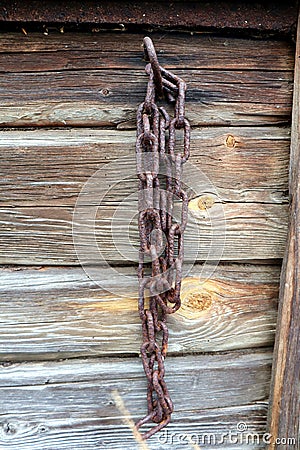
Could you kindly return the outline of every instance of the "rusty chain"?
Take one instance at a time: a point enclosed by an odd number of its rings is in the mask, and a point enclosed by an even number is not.
[[[164,378],[165,373],[164,360],[166,356],[168,344],[168,332],[166,317],[180,308],[181,301],[180,296],[183,259],[183,234],[186,227],[188,214],[188,197],[183,188],[181,178],[183,164],[189,159],[190,145],[190,125],[185,116],[185,96],[186,84],[182,79],[160,66],[152,41],[149,37],[144,37],[145,60],[149,61],[145,69],[149,77],[145,99],[137,111],[137,130],[136,149],[137,173],[139,180],[139,214],[138,221],[140,240],[138,275],[139,281],[139,313],[142,324],[143,340],[140,351],[144,369],[148,383],[147,394],[148,414],[136,423],[137,429],[151,421],[156,424],[150,430],[143,434],[143,439],[147,439],[170,422],[173,406]],[[174,106],[174,117],[170,118],[165,108],[156,104],[157,100],[164,100]],[[183,129],[183,152],[177,151],[176,130]],[[174,218],[174,203],[181,200],[181,213],[179,221]]]

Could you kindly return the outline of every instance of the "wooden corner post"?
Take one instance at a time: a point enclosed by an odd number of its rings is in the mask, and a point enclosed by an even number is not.
[[[300,417],[300,142],[299,129],[300,113],[299,109],[300,91],[300,28],[298,19],[297,39],[295,61],[294,86],[292,121],[290,163],[289,181],[290,203],[289,228],[286,252],[283,262],[281,277],[278,317],[274,353],[269,412],[268,429],[271,436],[271,443],[268,449],[300,449],[299,431]]]

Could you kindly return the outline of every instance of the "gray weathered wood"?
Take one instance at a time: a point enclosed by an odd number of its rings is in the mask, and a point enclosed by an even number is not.
[[[47,130],[39,129],[32,131],[2,131],[0,143],[0,204],[11,206],[25,205],[30,206],[69,205],[73,206],[83,185],[98,169],[102,169],[101,175],[102,185],[104,179],[107,186],[113,185],[112,193],[107,195],[115,202],[120,201],[132,193],[136,192],[137,184],[135,173],[135,131],[118,131],[112,130],[82,129]],[[231,127],[193,129],[192,136],[190,162],[209,178],[217,190],[219,198],[223,201],[273,203],[287,202],[289,149],[290,137],[289,128],[269,127],[244,127],[239,129]],[[127,160],[105,167],[104,164],[126,155],[131,155],[131,167]],[[190,168],[186,165],[184,169],[186,179],[190,181]],[[201,177],[199,172],[197,183]]]
[[[3,416],[1,437],[0,441],[6,450],[15,450],[17,445],[19,450],[32,450],[37,444],[39,450],[73,450],[84,446],[84,450],[92,450],[106,448],[116,450],[134,450],[138,448],[128,427],[119,419],[117,424],[112,423],[108,420],[99,420],[98,413],[99,409],[96,405],[88,417],[76,416],[76,412],[70,408],[64,419],[56,419],[43,414],[39,417],[27,419],[17,415],[11,416]],[[168,450],[172,444],[172,449],[180,450],[184,447],[189,450],[194,447],[188,445],[188,434],[194,443],[212,444],[214,449],[237,450],[236,438],[242,441],[239,445],[239,450],[251,450],[264,449],[266,440],[265,433],[267,406],[267,402],[259,402],[255,404],[211,409],[203,411],[177,412],[173,414],[172,421],[165,430],[151,439],[147,444],[150,450]],[[247,424],[249,430],[244,434],[237,431],[237,424]],[[231,431],[233,444],[224,443],[224,435],[228,436]],[[245,435],[253,433],[253,439],[249,438],[248,443],[241,443],[246,439]],[[62,403],[66,397],[60,396]],[[201,444],[201,449],[208,448]],[[141,416],[134,416],[136,420]],[[61,408],[59,403],[57,409]]]
[[[33,35],[27,39],[11,34],[1,37],[0,64],[3,73],[0,77],[1,96],[0,125],[5,126],[75,126],[105,126],[134,127],[136,106],[143,100],[146,83],[141,47],[141,35],[126,35],[126,40],[121,34],[82,35],[80,39],[73,33],[69,35],[44,37]],[[168,68],[176,68],[188,83],[187,102],[187,113],[192,125],[214,125],[287,124],[290,119],[291,108],[293,55],[291,45],[280,41],[273,42],[202,36],[174,36],[165,34],[154,36],[161,64]],[[259,50],[261,58],[256,58]]]
[[[127,217],[114,218],[118,211],[118,205],[105,205],[98,207],[85,207],[77,209],[77,218],[73,221],[73,207],[28,207],[0,208],[1,233],[0,248],[0,264],[33,264],[78,265],[79,261],[84,264],[101,262],[132,263],[137,261],[138,237],[136,218],[137,205],[133,202],[123,203],[122,212],[126,211]],[[283,256],[287,230],[287,205],[248,203],[228,203],[224,204],[216,203],[210,208],[209,213],[201,211],[194,221],[192,213],[185,234],[185,261],[201,261],[218,257],[224,261],[245,261],[277,259]],[[73,242],[74,237],[77,243],[77,254]],[[71,232],[75,222],[77,231]],[[96,221],[92,218],[96,213]],[[133,222],[129,223],[132,216]]]
[[[280,292],[280,298],[274,355],[271,391],[271,401],[269,417],[269,428],[275,442],[276,438],[283,439],[293,438],[297,440],[296,449],[300,449],[300,133],[300,105],[300,15],[298,19],[297,43],[295,64],[293,110],[290,167],[290,180],[289,185],[290,199],[289,230],[285,256],[282,268]],[[284,441],[275,448],[282,450],[286,447]]]
[[[8,207],[0,209],[3,230],[1,242],[1,263],[27,263],[74,264],[78,263],[71,240],[72,208],[60,208],[65,205],[73,205],[84,182],[100,167],[96,194],[87,196],[87,204],[100,204],[97,226],[105,258],[119,262],[132,258],[136,260],[137,248],[130,248],[126,233],[126,223],[123,219],[117,228],[115,240],[126,247],[126,258],[115,251],[110,231],[112,217],[120,203],[136,192],[137,182],[135,173],[134,150],[134,131],[120,131],[82,130],[7,131],[2,133],[2,167],[5,175],[2,179],[2,200]],[[232,128],[195,130],[193,134],[192,161],[201,172],[192,178],[191,168],[186,168],[186,180],[193,189],[200,187],[200,193],[213,193],[214,203],[209,210],[200,211],[196,200],[190,203],[191,216],[195,217],[196,222],[191,221],[187,234],[187,258],[192,258],[189,248],[194,255],[197,233],[203,231],[198,259],[205,259],[210,241],[210,217],[219,231],[211,244],[218,249],[223,242],[224,225],[220,200],[232,202],[224,204],[227,237],[223,259],[234,260],[270,259],[281,258],[286,234],[286,206],[271,204],[285,201],[287,182],[288,145],[289,135],[287,130],[266,127],[253,129],[244,128],[237,132]],[[134,217],[138,205],[133,201],[125,205],[128,214]],[[211,179],[212,185],[201,182],[202,172]],[[129,159],[115,162],[117,157],[130,154]],[[105,198],[100,198],[99,189],[103,193],[109,191]],[[87,208],[82,211],[84,218],[91,209]],[[19,204],[31,206],[14,208],[9,207]],[[114,161],[113,165],[103,166],[104,161],[110,162]],[[254,201],[266,202],[265,206]],[[133,228],[133,238],[137,234]]]
[[[61,357],[99,355],[121,355],[138,353],[141,340],[141,326],[137,311],[137,278],[133,269],[129,268],[115,267],[113,273],[99,268],[96,279],[101,281],[100,285],[93,281],[79,268],[20,268],[4,268],[0,270],[1,321],[0,326],[0,354],[2,360],[44,359]],[[168,317],[168,324],[170,331],[169,352],[173,354],[179,353],[229,350],[273,345],[277,306],[279,268],[274,266],[219,265],[209,279],[205,281],[203,266],[196,265],[184,280],[182,287],[182,307],[178,312]]]
[[[145,380],[140,359],[111,357],[137,354],[141,339],[140,323],[136,310],[136,276],[132,268],[115,268],[128,275],[126,283],[99,268],[102,287],[96,285],[77,267],[2,267],[0,292],[2,305],[0,332],[1,358],[6,361],[0,367],[0,399],[2,406],[0,444],[9,449],[31,450],[35,446],[41,450],[110,448],[131,450],[135,445],[112,401],[111,390],[117,387],[135,419],[145,412]],[[227,236],[222,260],[263,261],[282,257],[287,227],[287,176],[289,128],[269,127],[236,128],[241,125],[290,124],[293,52],[291,44],[281,41],[256,41],[205,36],[157,35],[156,45],[161,63],[182,75],[188,82],[187,114],[193,125],[224,125],[195,131],[191,160],[209,176],[220,195],[209,199],[207,209],[201,207],[206,202],[197,198],[190,202],[190,212],[202,226],[191,224],[186,237],[186,260],[192,259],[195,243],[200,243],[199,260],[206,258],[210,235],[209,222],[211,216],[219,232],[212,244],[213,254],[223,241],[222,202],[225,210]],[[168,319],[171,337],[166,377],[177,408],[170,429],[175,433],[236,432],[238,422],[246,422],[252,430],[264,433],[271,355],[269,351],[245,349],[272,345],[277,304],[278,267],[227,265],[219,267],[209,281],[199,283],[199,264],[183,282],[182,309]],[[57,36],[2,34],[0,38],[1,97],[0,126],[105,126],[133,129],[136,107],[143,99],[146,81],[141,56],[141,35],[114,35],[110,33],[92,36],[72,34]],[[82,129],[2,131],[0,140],[1,188],[1,213],[0,264],[79,264],[73,245],[71,228],[74,203],[85,181],[105,162],[134,152],[134,131]],[[136,188],[134,178],[119,185],[101,203],[97,225],[99,242],[106,258],[111,262],[128,263],[127,257],[116,251],[109,232],[115,206]],[[55,359],[59,357],[106,356],[110,358],[65,361],[20,363],[24,359]],[[126,223],[117,225],[117,241],[127,244]],[[185,353],[229,350],[233,353],[174,357]],[[103,174],[115,183],[126,168],[120,164],[118,177],[108,169]],[[128,211],[136,211],[136,205],[124,203]],[[136,230],[132,227],[133,242],[137,243]],[[264,448],[256,444],[244,448]],[[130,254],[136,259],[136,246]],[[182,441],[171,448],[182,448]],[[88,213],[88,205],[81,212]],[[153,448],[160,444],[153,440]],[[237,446],[227,445],[228,450]]]
[[[73,449],[83,445],[86,449],[105,448],[131,450],[136,447],[129,430],[122,422],[122,415],[115,406],[112,397],[112,390],[117,389],[121,395],[130,413],[135,420],[145,412],[146,406],[145,392],[146,384],[140,360],[136,359],[102,359],[73,360],[57,362],[29,363],[0,366],[0,395],[2,407],[1,415],[0,444],[9,449],[29,450],[35,446],[41,450],[60,449]],[[168,427],[168,431],[174,433],[174,448],[181,448],[178,433],[189,433],[200,436],[205,433],[216,433],[219,440],[222,433],[237,432],[237,423],[244,422],[248,425],[250,431],[264,433],[266,405],[269,383],[271,352],[264,350],[244,353],[235,352],[224,355],[198,355],[176,358],[169,357],[166,361],[167,374],[166,378],[175,406],[172,424]],[[170,444],[164,444],[163,440],[165,435],[161,433],[149,441],[150,448],[170,448]],[[253,445],[246,448],[262,448]]]
[[[114,69],[98,70],[59,71],[55,72],[5,73],[0,76],[1,95],[0,122],[1,126],[114,126],[131,128],[135,126],[136,108],[143,100],[145,94],[147,79],[142,67],[139,71]],[[186,70],[177,72],[188,82],[186,113],[193,126],[218,125],[228,125],[239,126],[243,125],[286,124],[290,122],[292,87],[292,72],[277,72],[235,71],[231,72],[203,70]]]

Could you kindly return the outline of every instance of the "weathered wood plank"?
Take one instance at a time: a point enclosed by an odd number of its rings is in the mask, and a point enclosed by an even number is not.
[[[237,446],[237,438],[239,443],[239,450],[251,450],[264,449],[268,438],[265,434],[265,428],[267,405],[264,401],[254,404],[212,409],[201,411],[182,412],[178,411],[172,415],[172,421],[165,430],[151,438],[147,443],[149,450],[168,450],[172,445],[172,449],[179,450],[183,448],[192,449],[188,444],[188,434],[194,443],[201,445],[201,449],[206,449],[209,444],[215,449],[236,450]],[[19,450],[32,450],[33,445],[38,445],[39,450],[74,450],[84,445],[84,450],[92,450],[106,448],[116,450],[132,450],[138,448],[128,427],[122,424],[121,417],[115,425],[106,420],[99,420],[97,408],[93,415],[92,411],[88,417],[76,417],[73,410],[67,411],[65,419],[56,419],[51,416],[47,417],[43,414],[38,417],[29,419],[17,416],[3,416],[1,437],[0,441],[7,450],[16,450],[16,445]],[[248,430],[245,434],[237,431],[237,424],[247,424]],[[246,441],[247,433],[254,435]],[[233,443],[228,442],[230,434]],[[136,414],[135,419],[141,418]]]
[[[116,407],[112,398],[112,391],[117,388],[134,420],[140,417],[146,409],[145,389],[146,383],[140,359],[102,359],[73,360],[57,362],[27,363],[7,366],[2,365],[0,369],[0,395],[2,407],[1,420],[0,444],[9,449],[17,448],[21,450],[31,449],[33,444],[42,450],[49,450],[54,448],[73,449],[81,445],[84,438],[84,448],[91,449],[96,448],[129,449],[135,448],[135,444],[126,426],[122,424],[122,416]],[[271,353],[267,351],[256,351],[245,354],[237,352],[219,355],[199,355],[177,358],[168,357],[166,361],[166,380],[175,405],[172,424],[168,427],[168,431],[174,434],[174,449],[182,448],[183,443],[179,441],[178,433],[191,433],[200,437],[205,433],[216,433],[219,440],[222,433],[237,432],[237,424],[244,421],[253,432],[264,433],[266,407],[265,402],[268,393],[271,357]],[[171,442],[165,443],[166,433],[162,432],[149,441],[150,448],[168,449]],[[247,448],[261,448],[250,444]],[[226,448],[233,448],[230,444]]]
[[[47,37],[41,33],[30,33],[26,36],[19,33],[5,33],[0,35],[0,72],[17,72],[82,69],[95,69],[111,67],[125,69],[142,68],[144,64],[142,58],[142,49],[141,44],[144,33],[122,33],[102,32],[98,34],[68,32],[63,34],[50,33]],[[280,40],[260,39],[256,40],[217,36],[202,33],[186,34],[163,32],[165,33],[151,33],[161,64],[168,69],[182,68],[234,70],[238,69],[257,70],[293,70],[294,58],[294,47],[292,42]]]
[[[134,268],[115,267],[113,272],[99,268],[94,282],[79,268],[23,268],[2,268],[0,272],[1,319],[0,326],[0,355],[2,360],[46,359],[60,357],[119,354],[120,355],[138,353],[141,340],[141,326],[137,311],[137,279]],[[204,267],[196,265],[184,280],[182,287],[182,308],[167,319],[170,332],[169,352],[175,354],[179,353],[229,350],[273,345],[277,306],[279,266],[244,266],[236,264],[217,267],[209,280],[205,280]]]
[[[137,185],[135,173],[135,131],[122,131],[89,129],[39,130],[30,131],[5,131],[1,133],[0,150],[0,204],[4,206],[48,206],[52,205],[73,206],[84,183],[101,167],[102,172],[101,181],[113,186],[112,193],[106,194],[115,202],[120,201],[136,191]],[[197,185],[203,172],[217,189],[219,198],[223,201],[245,202],[278,203],[287,202],[289,149],[290,141],[289,129],[274,127],[238,128],[228,127],[224,128],[205,128],[193,130],[192,135],[190,162],[199,170]],[[131,159],[120,160],[118,164],[104,166],[104,164],[126,155],[131,155]],[[191,181],[191,169],[185,166],[184,172],[186,180]],[[119,177],[123,177],[122,186]]]
[[[136,106],[144,100],[147,79],[142,66],[139,70],[129,70],[123,71],[118,69],[90,70],[20,73],[0,73],[1,105],[0,126],[104,126],[135,127]],[[223,71],[198,70],[182,70],[176,71],[188,82],[186,113],[192,125],[240,125],[287,124],[290,120],[292,97],[292,72]]]
[[[121,263],[132,263],[137,261],[138,247],[138,235],[136,218],[137,204],[129,202],[122,204],[122,209],[117,205],[105,205],[98,207],[84,207],[77,210],[77,216],[73,222],[73,208],[49,207],[28,207],[0,208],[1,237],[0,244],[0,264],[64,264],[68,265],[79,264],[73,241],[75,237],[81,263],[98,263],[102,261]],[[196,219],[194,214],[190,214],[190,219],[185,234],[185,261],[202,261],[219,257],[222,261],[245,261],[277,259],[283,256],[287,230],[287,205],[248,203],[244,204],[234,203],[221,204],[216,202],[209,210],[209,214],[204,210]],[[72,227],[76,229],[72,234]]]
[[[287,244],[281,275],[280,300],[273,364],[271,392],[271,403],[269,421],[270,432],[273,437],[272,444],[276,441],[277,437],[285,439],[294,437],[297,441],[296,449],[300,449],[300,354],[299,350],[300,346],[300,109],[300,15],[298,21],[297,41],[294,86],[293,111],[290,166],[290,180],[289,184],[290,200],[289,229]],[[275,448],[282,450],[286,447],[283,441]]]

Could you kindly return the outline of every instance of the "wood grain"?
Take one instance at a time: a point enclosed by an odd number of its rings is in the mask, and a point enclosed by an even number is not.
[[[146,87],[146,77],[141,49],[141,35],[127,35],[125,40],[121,34],[82,35],[81,40],[73,34],[49,37],[49,41],[40,36],[29,36],[25,42],[12,33],[1,37],[2,49],[0,53],[0,85],[1,93],[0,126],[115,126],[129,128],[135,127],[135,113],[137,105],[143,101]],[[240,39],[200,36],[174,36],[166,34],[157,36],[157,48],[161,64],[178,72],[188,82],[187,101],[187,114],[193,126],[216,125],[229,125],[236,126],[247,125],[286,124],[290,122],[292,90],[292,68],[293,64],[292,45],[278,41],[253,41]]]
[[[56,448],[71,450],[81,445],[84,438],[84,448],[91,449],[97,448],[126,449],[136,448],[130,432],[122,422],[122,417],[114,404],[111,393],[114,388],[118,390],[131,414],[135,420],[144,413],[146,406],[145,392],[146,384],[141,363],[137,358],[115,359],[84,359],[57,362],[25,363],[0,366],[0,396],[2,405],[0,443],[8,449],[30,450],[35,445],[41,450],[48,450]],[[172,423],[167,431],[174,434],[174,449],[182,448],[179,433],[192,433],[194,437],[215,432],[219,440],[222,434],[231,430],[236,433],[238,422],[246,422],[250,430],[263,434],[265,425],[266,403],[269,385],[271,354],[268,350],[243,353],[237,352],[222,355],[197,355],[178,358],[169,357],[166,361],[166,378],[175,406]],[[165,434],[159,434],[149,442],[150,448],[170,448],[170,442],[164,444]],[[254,445],[246,448],[261,448]]]
[[[100,267],[96,271],[86,273],[80,268],[50,267],[0,269],[1,322],[0,327],[0,354],[2,360],[52,359],[58,357],[121,355],[138,354],[141,340],[141,329],[137,309],[137,279],[134,268],[115,267],[109,271]],[[167,319],[170,332],[169,352],[173,354],[196,352],[229,350],[272,345],[277,311],[279,267],[264,265],[260,266],[232,264],[219,266],[208,273],[204,266],[196,265],[182,282],[182,308]],[[94,275],[93,281],[88,276]]]
[[[15,72],[105,68],[109,67],[122,69],[143,68],[143,50],[141,44],[144,33],[124,33],[103,32],[94,34],[70,32],[62,34],[51,33],[46,36],[41,33],[32,32],[25,36],[20,33],[2,33],[0,37],[0,70],[8,72]],[[192,34],[163,32],[165,33],[151,33],[161,64],[170,69],[178,68],[215,69],[225,69],[276,70],[293,70],[294,58],[294,45],[288,40],[250,39],[216,36],[212,34],[198,33]]]
[[[142,68],[138,71],[128,70],[124,71],[108,69],[99,71],[95,70],[18,73],[5,73],[0,76],[1,99],[0,118],[0,125],[13,127],[36,126],[115,126],[126,128],[135,128],[136,107],[143,101],[147,80]],[[176,72],[188,82],[186,113],[193,126],[221,125],[225,126],[289,124],[291,112],[292,84],[292,72],[267,72],[235,71],[231,72],[202,70],[182,70]]]
[[[77,215],[73,221],[73,208],[49,207],[30,207],[0,208],[1,233],[0,250],[0,264],[30,264],[79,265],[73,242],[75,238],[77,252],[81,263],[90,264],[110,262],[132,264],[137,262],[138,248],[138,237],[136,217],[137,205],[133,202],[123,204],[121,210],[118,206],[89,207],[77,208]],[[275,259],[282,258],[286,241],[287,225],[287,205],[259,204],[215,203],[210,211],[195,217],[191,214],[185,234],[185,260],[190,262],[219,258],[224,261],[246,261]],[[125,210],[126,216],[122,215]]]
[[[38,445],[39,450],[51,450],[55,449],[72,450],[79,448],[84,441],[84,450],[92,450],[106,448],[116,450],[132,450],[138,448],[127,425],[122,425],[122,417],[120,417],[117,424],[110,424],[108,420],[98,418],[98,406],[94,406],[90,413],[84,413],[77,417],[75,410],[66,411],[66,417],[62,419],[56,419],[53,412],[48,418],[45,414],[28,419],[17,414],[12,417],[4,414],[2,425],[3,429],[0,441],[8,450],[13,450],[17,448],[21,450],[32,450],[33,445]],[[189,435],[194,443],[213,444],[214,449],[236,450],[237,444],[223,444],[223,437],[231,432],[234,440],[243,438],[243,433],[237,433],[237,424],[246,423],[249,427],[249,433],[253,432],[254,440],[247,443],[239,443],[239,450],[255,450],[265,448],[264,438],[267,407],[267,402],[259,402],[253,405],[245,405],[212,409],[203,411],[179,412],[173,413],[172,421],[165,430],[151,439],[147,444],[150,450],[168,450],[172,444],[172,449],[179,450],[183,448],[191,449],[187,435]],[[65,396],[61,395],[61,401],[65,401]],[[261,444],[256,443],[259,438]],[[201,445],[202,449],[208,447]],[[78,408],[83,408],[80,403]],[[136,419],[141,418],[137,414]],[[57,405],[58,410],[61,405]],[[145,412],[141,411],[140,415]]]
[[[0,36],[0,124],[3,128],[0,143],[0,227],[0,264],[21,264],[0,269],[1,320],[0,325],[0,400],[3,405],[0,426],[0,445],[8,449],[70,450],[84,445],[84,449],[106,448],[132,450],[135,445],[112,399],[111,389],[118,389],[135,420],[144,413],[146,382],[138,355],[141,338],[140,322],[136,310],[136,279],[134,266],[137,253],[137,233],[134,220],[130,227],[123,219],[116,224],[114,237],[109,230],[118,205],[134,216],[137,206],[126,198],[136,191],[136,180],[127,164],[119,163],[118,171],[111,170],[111,161],[125,155],[134,156],[135,110],[144,97],[146,78],[140,45],[142,34],[103,34],[27,35],[5,33]],[[191,162],[211,180],[211,186],[200,193],[210,196],[210,208],[201,208],[206,200],[198,194],[191,195],[189,228],[186,234],[186,261],[205,260],[210,249],[215,258],[224,243],[224,216],[226,220],[226,239],[221,261],[272,262],[282,257],[287,233],[287,193],[292,85],[293,45],[284,41],[237,39],[196,34],[190,35],[166,33],[153,35],[161,64],[183,76],[188,82],[187,114],[193,126],[210,126],[194,130]],[[264,433],[270,375],[271,351],[255,349],[273,345],[277,305],[279,270],[277,266],[261,265],[221,264],[207,281],[201,278],[203,266],[196,264],[183,282],[181,310],[169,318],[170,344],[166,377],[176,408],[169,430],[175,434],[172,448],[183,450],[178,433],[196,434],[236,432],[238,422],[245,422],[253,432]],[[73,242],[72,230],[74,204],[84,184],[104,163],[101,174],[114,187],[101,202],[96,221],[97,240],[105,259],[114,263],[115,274],[98,265],[97,271],[100,287],[80,269]],[[89,250],[90,213],[98,199],[90,195],[80,211],[87,224],[81,237],[85,252]],[[156,436],[149,448],[170,448]],[[35,130],[5,130],[5,127],[42,127]],[[264,444],[242,445],[238,448],[263,448]],[[98,255],[90,254],[91,261],[99,262]],[[44,127],[63,127],[60,131]],[[201,250],[195,257],[197,244]],[[56,359],[74,357],[67,361]]]
[[[283,439],[294,438],[297,442],[295,448],[300,449],[300,391],[299,387],[300,375],[300,355],[299,351],[300,341],[300,257],[299,251],[300,247],[300,133],[299,125],[300,119],[299,103],[300,99],[300,16],[298,22],[296,58],[294,82],[293,112],[290,165],[290,179],[289,183],[290,199],[289,228],[286,250],[282,268],[280,291],[280,302],[274,352],[271,393],[271,404],[269,418],[269,428],[273,438],[272,444],[276,442],[276,438]],[[275,447],[283,450],[286,446],[283,441]]]
[[[0,150],[0,206],[73,206],[85,182],[100,169],[97,186],[107,190],[106,197],[115,202],[120,201],[136,191],[137,185],[135,163],[135,132],[122,130],[75,129],[53,130],[37,129],[39,130],[8,130],[1,133]],[[187,164],[184,169],[185,178],[188,183],[197,186],[205,192],[209,192],[213,187],[221,201],[242,202],[277,203],[287,202],[289,149],[290,141],[289,129],[276,127],[242,127],[238,129],[233,127],[193,129],[192,136],[190,161],[198,172],[193,178],[192,168]],[[210,181],[212,186],[204,186],[201,180],[204,174]],[[125,160],[113,161],[127,155]]]
[[[11,131],[3,132],[1,140],[3,177],[2,181],[3,203],[10,206],[1,208],[2,240],[1,238],[1,263],[65,264],[78,264],[72,242],[72,207],[60,208],[65,205],[73,205],[83,184],[105,161],[111,163],[98,173],[96,194],[92,189],[84,200],[87,205],[99,205],[97,223],[99,241],[103,248],[104,258],[113,261],[136,260],[137,251],[127,238],[127,228],[133,240],[137,244],[136,226],[127,226],[135,215],[138,206],[131,196],[136,194],[136,180],[134,154],[134,131],[95,130],[69,130]],[[185,169],[187,184],[201,193],[213,192],[214,204],[208,211],[201,211],[191,202],[191,222],[187,231],[187,258],[194,259],[195,242],[201,244],[198,260],[207,258],[209,245],[218,250],[224,242],[225,227],[223,209],[226,221],[226,239],[223,259],[234,260],[281,259],[286,235],[286,205],[275,204],[285,201],[286,194],[289,132],[284,129],[266,127],[253,129],[245,128],[236,133],[233,129],[207,129],[193,132],[192,162],[197,168],[194,176],[191,168]],[[115,231],[114,241],[124,249],[126,256],[120,254],[112,240],[111,230],[112,219],[116,217],[116,211],[126,211],[125,216],[121,216]],[[83,229],[94,225],[88,217],[94,208],[82,208]],[[212,240],[210,219],[217,234]],[[229,135],[234,143],[233,147],[227,145]],[[115,160],[122,155],[130,155],[124,160]],[[212,180],[207,185],[203,173]],[[232,177],[240,178],[233,186]],[[265,201],[265,205],[254,201]],[[266,170],[260,171],[263,164]],[[238,203],[245,200],[250,203]],[[221,205],[224,200],[229,202]]]

